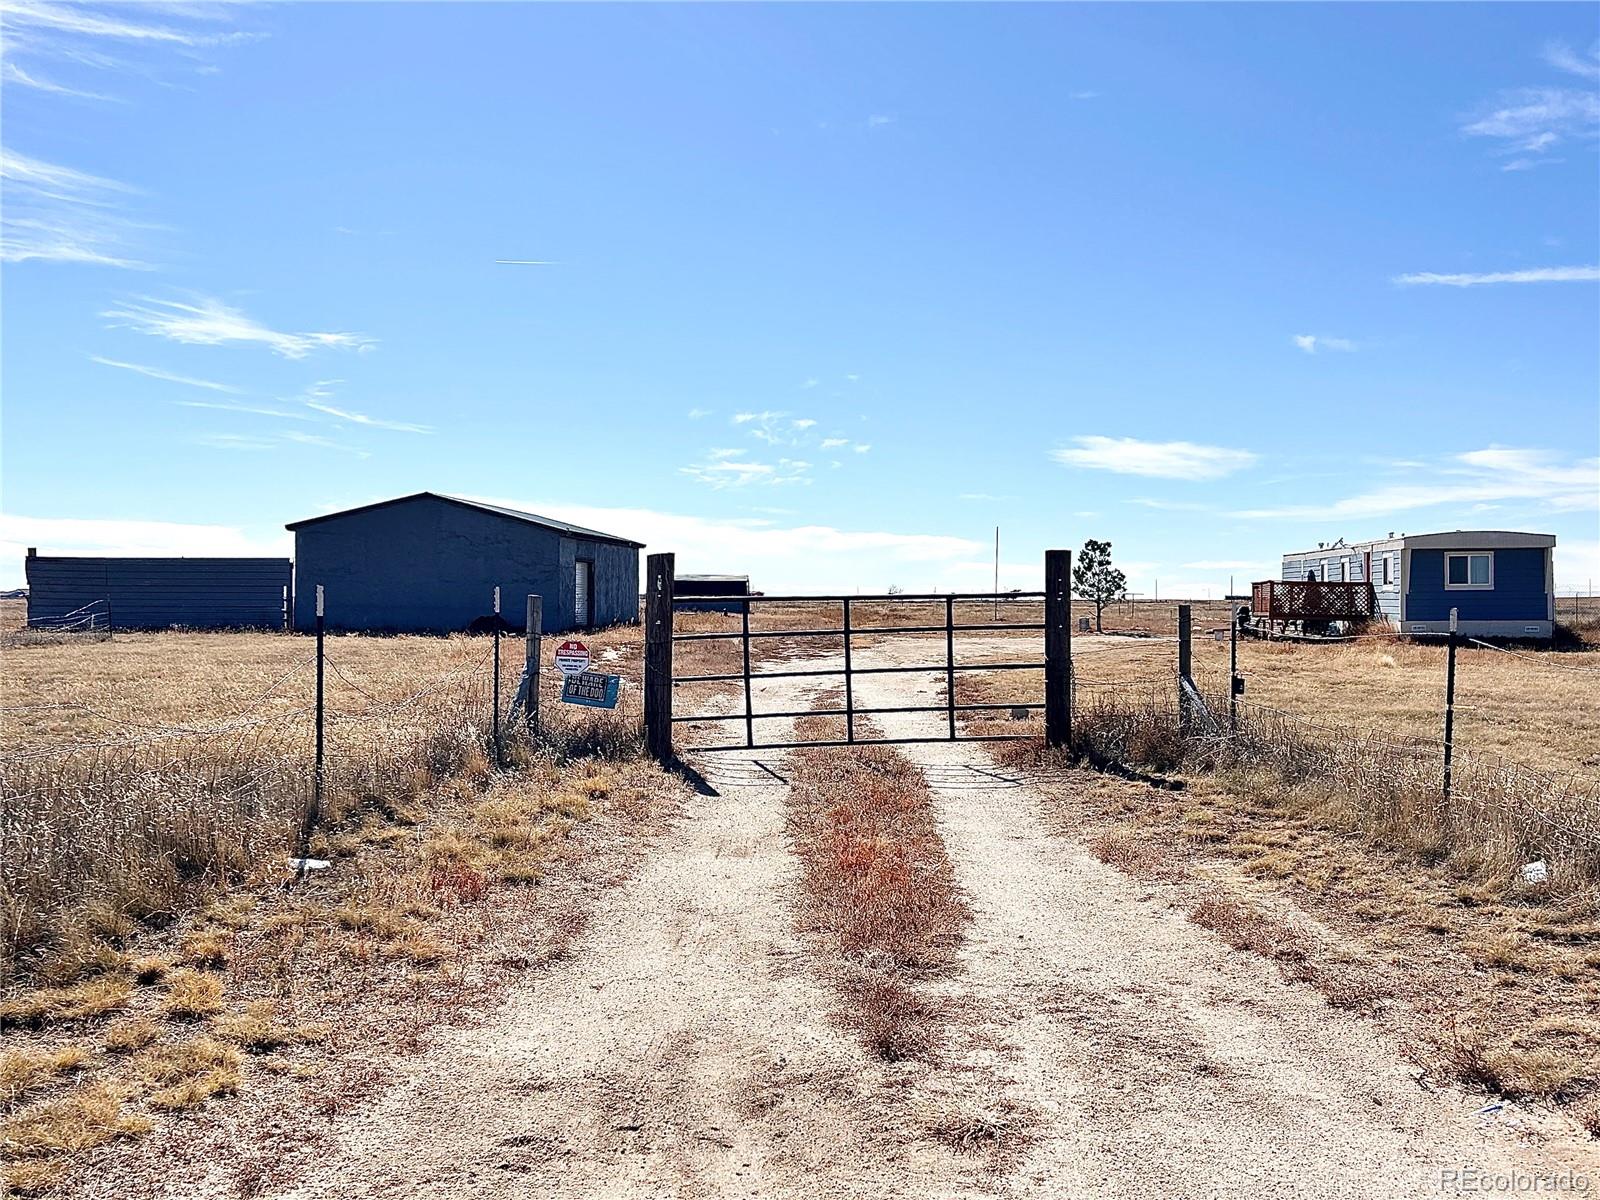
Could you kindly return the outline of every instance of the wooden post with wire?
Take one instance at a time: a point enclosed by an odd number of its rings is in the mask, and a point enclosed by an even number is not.
[[[530,736],[537,730],[540,700],[540,647],[542,632],[542,596],[530,594],[526,597],[525,652],[524,674],[519,688],[522,692],[522,709],[525,728]]]
[[[1443,800],[1448,803],[1452,795],[1453,747],[1453,711],[1455,688],[1458,635],[1458,608],[1451,608],[1449,616],[1449,629],[1447,645],[1446,700],[1445,708],[1443,762]]]
[[[1071,715],[1071,617],[1070,602],[1071,552],[1066,550],[1047,550],[1045,557],[1045,597],[1044,608],[1046,741],[1051,748],[1070,750],[1072,742]]]
[[[647,556],[645,624],[644,701],[645,738],[648,753],[659,763],[667,765],[673,761],[672,738],[672,711],[673,605],[675,585],[675,554],[663,553]]]

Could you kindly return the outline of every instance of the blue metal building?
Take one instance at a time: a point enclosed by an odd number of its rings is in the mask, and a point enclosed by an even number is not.
[[[188,558],[41,556],[30,548],[24,563],[28,589],[28,622],[31,627],[151,629],[285,628],[292,568],[288,558]]]
[[[712,611],[738,615],[744,610],[750,592],[748,575],[707,574],[675,576],[675,606],[678,611]]]
[[[1503,531],[1456,531],[1415,535],[1402,535],[1353,544],[1340,542],[1282,556],[1282,578],[1286,581],[1371,582],[1381,614],[1399,631],[1409,633],[1447,632],[1450,609],[1458,609],[1461,632],[1482,637],[1549,638],[1553,633],[1554,614],[1553,535]]]
[[[502,588],[503,618],[513,628],[523,627],[527,593],[542,596],[542,626],[547,633],[639,620],[639,542],[525,512],[441,494],[424,492],[288,524],[295,537],[294,629],[314,627],[316,585],[325,587],[327,628],[344,632],[460,632],[492,616],[492,588]]]

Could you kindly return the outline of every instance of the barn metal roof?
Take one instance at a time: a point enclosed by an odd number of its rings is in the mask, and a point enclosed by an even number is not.
[[[309,526],[355,514],[368,512],[421,499],[433,499],[550,529],[570,536],[611,543],[638,549],[644,547],[643,543],[535,514],[466,498],[426,491],[310,518],[287,524],[286,529],[293,531]]]

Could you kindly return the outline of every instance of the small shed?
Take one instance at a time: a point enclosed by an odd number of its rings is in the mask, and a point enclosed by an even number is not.
[[[710,611],[738,614],[744,610],[742,599],[749,596],[749,577],[745,575],[703,574],[699,575],[676,575],[675,580],[675,607],[683,611]]]
[[[1402,535],[1351,544],[1341,541],[1283,555],[1283,581],[1370,583],[1380,616],[1401,633],[1440,633],[1448,631],[1450,609],[1458,609],[1460,632],[1481,637],[1551,638],[1554,621],[1553,535],[1511,531],[1458,531]]]
[[[30,628],[166,629],[285,628],[292,568],[288,558],[89,557],[40,555],[30,547],[25,560]]]
[[[422,492],[288,524],[295,537],[295,629],[314,628],[316,585],[325,587],[326,627],[337,631],[445,633],[483,627],[492,617],[492,589],[502,588],[502,618],[510,628],[523,628],[526,594],[541,595],[543,630],[553,632],[638,621],[639,553],[643,543],[530,513],[445,494]]]

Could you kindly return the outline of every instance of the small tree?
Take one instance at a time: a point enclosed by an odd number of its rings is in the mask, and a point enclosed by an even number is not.
[[[1088,539],[1073,566],[1073,590],[1081,598],[1094,602],[1095,608],[1096,631],[1101,632],[1102,613],[1106,605],[1122,597],[1126,590],[1126,576],[1111,564],[1111,542]]]

